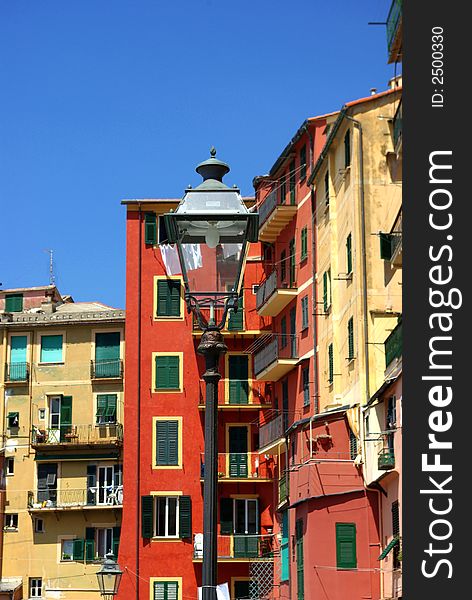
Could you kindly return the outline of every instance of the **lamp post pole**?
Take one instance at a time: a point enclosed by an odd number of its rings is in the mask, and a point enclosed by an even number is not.
[[[203,498],[204,502],[203,525],[204,534],[203,543],[202,588],[202,600],[216,600],[217,573],[217,497],[218,475],[218,432],[217,421],[218,399],[218,383],[221,377],[218,369],[218,365],[221,355],[225,353],[227,349],[220,331],[216,329],[207,329],[203,334],[197,351],[205,357],[205,371],[203,378],[206,384],[204,460],[204,487]]]

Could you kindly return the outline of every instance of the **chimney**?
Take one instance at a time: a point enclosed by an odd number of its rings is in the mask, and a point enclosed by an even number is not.
[[[55,312],[56,306],[51,297],[49,297],[41,302],[41,310],[46,314],[51,314]]]

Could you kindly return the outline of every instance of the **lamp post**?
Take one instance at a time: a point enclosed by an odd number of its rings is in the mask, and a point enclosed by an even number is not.
[[[258,241],[258,213],[248,211],[237,187],[230,188],[221,180],[230,171],[229,166],[216,158],[216,150],[212,147],[209,159],[199,164],[195,170],[203,177],[203,182],[195,188],[188,187],[183,198],[175,211],[164,216],[169,243],[176,244],[184,283],[187,312],[193,312],[203,333],[197,351],[205,357],[205,371],[203,378],[206,384],[204,470],[204,490],[202,592],[202,600],[214,600],[216,596],[217,574],[217,488],[218,480],[217,465],[218,449],[217,428],[218,382],[221,376],[218,371],[219,358],[227,349],[221,332],[230,309],[237,311],[249,243]]]
[[[98,584],[101,596],[106,600],[113,600],[113,597],[117,594],[123,573],[113,557],[113,553],[108,553],[105,558],[100,569],[97,573]]]

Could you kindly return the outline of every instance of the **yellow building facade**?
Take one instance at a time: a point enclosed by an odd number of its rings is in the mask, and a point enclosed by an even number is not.
[[[3,531],[3,571],[1,575],[0,598],[59,598],[70,599],[99,598],[96,573],[104,556],[110,552],[117,556],[119,541],[123,498],[122,485],[124,312],[96,302],[76,303],[69,297],[62,297],[54,286],[0,291],[0,405],[4,452],[5,500]]]
[[[396,359],[396,346],[401,343],[402,282],[401,205],[401,150],[395,137],[395,119],[401,100],[401,88],[396,80],[389,90],[345,105],[338,115],[333,115],[328,123],[327,142],[310,178],[316,192],[317,302],[317,348],[320,410],[345,405],[365,404],[384,381],[387,369],[386,354]]]

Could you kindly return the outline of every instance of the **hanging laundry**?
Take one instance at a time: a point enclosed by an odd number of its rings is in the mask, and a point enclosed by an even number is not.
[[[165,268],[167,276],[177,275],[181,274],[181,269],[177,249],[175,245],[163,244],[159,245],[161,255]]]
[[[182,251],[185,262],[186,267],[188,271],[197,269],[202,267],[202,257],[200,248],[199,244],[182,244]]]

